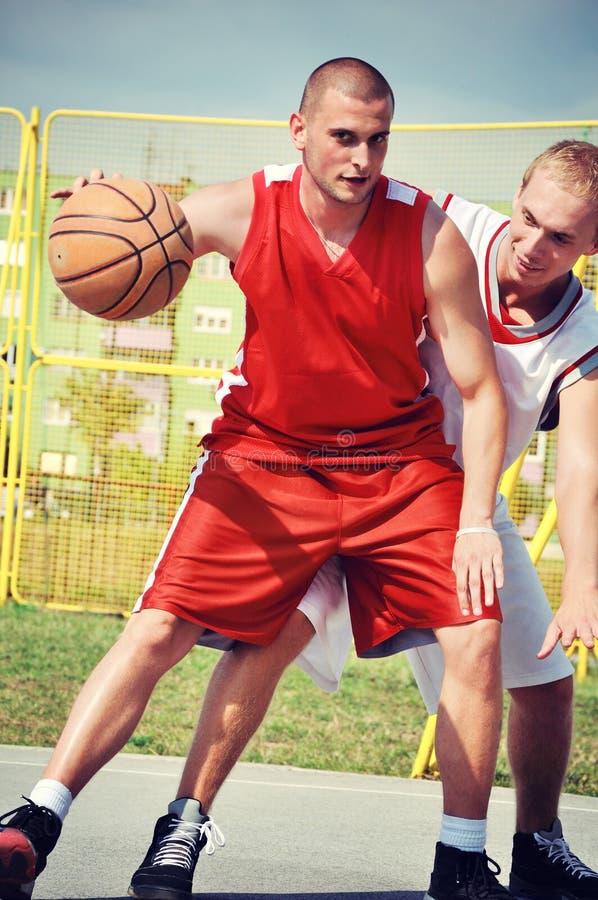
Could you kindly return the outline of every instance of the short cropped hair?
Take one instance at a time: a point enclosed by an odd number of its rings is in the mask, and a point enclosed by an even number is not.
[[[534,172],[540,169],[545,170],[556,184],[563,189],[593,205],[596,211],[598,232],[598,146],[590,142],[570,139],[555,143],[534,159],[523,176],[522,187],[525,188]]]
[[[307,115],[312,111],[328,88],[332,87],[347,97],[358,98],[367,103],[390,97],[393,113],[395,104],[393,92],[386,78],[375,68],[363,60],[352,57],[340,57],[327,61],[316,68],[308,78],[302,97],[299,112]]]

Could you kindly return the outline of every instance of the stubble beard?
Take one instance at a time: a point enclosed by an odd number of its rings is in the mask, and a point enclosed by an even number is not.
[[[310,163],[309,154],[305,154],[303,166],[319,190],[326,198],[348,206],[357,206],[369,203],[375,188],[375,183],[370,180],[362,187],[361,191],[357,192],[349,187],[347,183],[341,180],[336,180],[332,181],[324,177],[315,174],[315,167],[312,167]]]

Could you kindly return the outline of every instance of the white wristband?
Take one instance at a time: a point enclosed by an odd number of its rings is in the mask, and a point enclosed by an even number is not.
[[[456,533],[456,538],[469,534],[486,534],[495,536],[499,537],[497,531],[493,528],[481,526],[475,527],[470,527],[459,529]]]

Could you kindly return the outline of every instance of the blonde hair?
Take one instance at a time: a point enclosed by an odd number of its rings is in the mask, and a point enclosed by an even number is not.
[[[358,98],[367,103],[388,97],[391,101],[392,108],[394,112],[394,95],[388,82],[380,72],[368,63],[360,59],[352,57],[341,57],[327,61],[316,68],[308,78],[301,100],[300,109],[301,114],[309,115],[328,88],[332,87],[347,97]]]
[[[558,186],[574,195],[591,203],[596,209],[598,217],[598,146],[589,142],[578,140],[563,140],[552,145],[533,160],[523,176],[522,187],[526,187],[534,172],[540,168],[544,169]]]

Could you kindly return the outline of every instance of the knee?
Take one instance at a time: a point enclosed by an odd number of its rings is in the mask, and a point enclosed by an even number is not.
[[[145,659],[157,658],[167,667],[174,664],[189,651],[201,633],[202,629],[165,611],[149,609],[132,614],[121,636],[121,641],[127,644],[130,652],[142,654]]]
[[[438,635],[439,642],[444,655],[446,673],[462,674],[471,681],[473,671],[477,679],[494,678],[500,670],[500,640],[501,630],[500,623],[495,620],[480,620],[463,625],[440,629]]]

